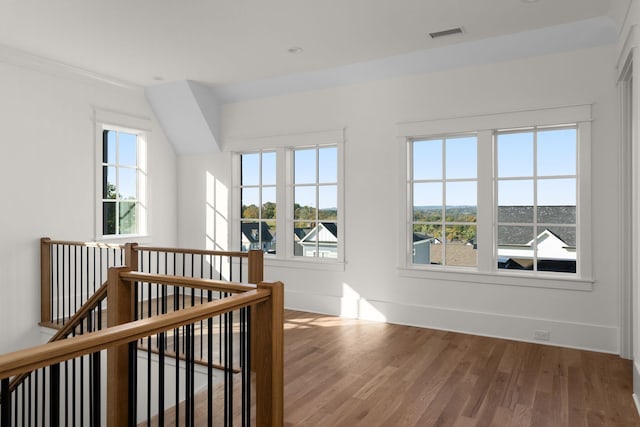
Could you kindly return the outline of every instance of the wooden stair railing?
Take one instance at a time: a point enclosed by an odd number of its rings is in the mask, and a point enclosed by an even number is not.
[[[227,268],[225,280],[238,282],[259,283],[264,280],[263,253],[257,249],[247,252],[189,249],[165,247],[140,246],[136,243],[116,244],[54,240],[46,237],[40,239],[41,269],[41,324],[63,323],[73,315],[72,310],[82,306],[84,302],[84,294],[88,298],[106,279],[106,268],[118,266],[126,266],[133,270],[150,273],[181,276],[196,276],[196,272],[203,279],[206,272],[213,279],[214,272],[219,274],[219,279],[223,280],[223,264]],[[195,259],[209,264],[210,270],[205,272],[201,264],[198,272],[194,271],[193,264]],[[246,259],[247,276],[244,281],[242,275],[244,268],[241,259]],[[234,262],[240,262],[235,267],[240,277],[233,278]],[[222,263],[222,257],[228,258],[226,263]],[[177,267],[182,262],[182,269]],[[219,264],[215,266],[217,258]]]
[[[6,406],[9,378],[85,355],[92,354],[106,349],[108,354],[107,419],[109,427],[125,425],[129,422],[129,404],[132,398],[127,387],[130,357],[126,353],[130,343],[142,338],[174,329],[250,306],[254,313],[251,336],[256,338],[252,353],[258,362],[254,367],[256,378],[256,426],[283,426],[283,348],[284,296],[283,283],[260,283],[256,286],[199,280],[190,278],[143,274],[131,271],[127,268],[111,268],[109,272],[107,287],[110,300],[108,307],[108,328],[0,356],[0,378],[3,390],[0,401],[5,403],[0,410],[3,419],[12,410]],[[141,320],[129,321],[133,308],[132,289],[134,283],[142,280],[168,284],[178,283],[185,285],[206,287],[211,286],[221,287],[234,294],[226,298]],[[100,300],[105,296],[97,295],[93,302]],[[73,330],[70,321],[68,329]],[[100,287],[100,295],[104,292]]]
[[[69,335],[79,328],[80,325],[85,321],[92,311],[99,307],[102,302],[107,296],[107,282],[105,282],[65,324],[60,327],[55,324],[45,324],[41,323],[42,326],[50,327],[58,329],[54,335],[49,339],[48,343],[50,343],[66,339]],[[23,373],[20,375],[16,376],[11,380],[9,388],[10,392],[13,392],[24,380],[27,373]],[[96,329],[99,329],[99,325],[95,325]]]

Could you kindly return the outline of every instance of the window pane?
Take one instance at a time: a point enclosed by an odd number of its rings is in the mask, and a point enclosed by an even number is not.
[[[276,187],[262,187],[262,206],[261,219],[276,219]]]
[[[576,273],[576,227],[548,227],[539,233],[537,239],[537,254],[538,258],[537,269],[540,271],[546,271]]]
[[[446,227],[445,263],[447,265],[454,266],[473,267],[477,266],[476,226],[466,226],[455,225]]]
[[[446,140],[446,179],[467,178],[477,178],[477,138],[474,136],[451,138]]]
[[[294,183],[299,184],[316,183],[316,149],[304,149],[302,150],[295,150],[294,159]]]
[[[267,222],[260,222],[261,230],[261,248],[263,252],[268,252],[275,253],[275,246],[276,226],[274,221]]]
[[[498,186],[498,221],[512,223],[528,223],[533,222],[533,180],[516,180],[512,181],[499,181]]]
[[[119,134],[119,157],[118,162],[120,165],[135,166],[137,165],[137,136],[133,134],[121,132]]]
[[[116,179],[116,168],[114,167],[103,166],[103,199],[115,199],[117,194]]]
[[[242,154],[240,158],[241,160],[241,185],[259,185],[259,167],[260,153],[252,153],[250,154]]]
[[[414,224],[413,227],[412,240],[413,244],[412,251],[413,264],[422,264],[426,265],[433,264],[441,264],[442,259],[440,241],[442,234],[442,224]]]
[[[498,268],[505,269],[533,270],[533,250],[534,228],[527,226],[498,226]]]
[[[575,206],[538,206],[538,223],[555,224],[575,224],[576,220],[576,210]]]
[[[111,130],[103,130],[103,163],[116,164],[116,132]]]
[[[412,145],[413,149],[413,180],[443,179],[442,166],[442,140],[426,140],[422,141],[414,141]]]
[[[576,175],[576,157],[577,129],[563,129],[557,130],[542,131],[538,132],[537,148],[538,152],[537,162],[538,176],[570,175]]]
[[[136,231],[136,202],[120,202],[119,205],[119,222],[120,227],[119,234],[134,234]]]
[[[276,152],[266,152],[262,154],[262,185],[276,185]]]
[[[333,258],[337,258],[337,225],[332,222],[313,223],[315,226],[305,234],[302,238],[297,241],[299,247],[297,253],[294,248],[294,254],[299,254],[306,257]]]
[[[436,183],[417,183],[413,184],[413,215],[414,221],[442,221],[442,185],[441,181]]]
[[[103,235],[111,235],[116,234],[116,202],[103,202]]]
[[[446,221],[463,222],[475,222],[477,211],[477,185],[475,181],[473,182],[448,182],[446,185]]]
[[[316,249],[316,242],[314,236],[317,229],[317,223],[313,221],[296,221],[294,224],[294,256],[314,256]]]
[[[319,149],[319,183],[337,183],[337,147],[326,147]]]
[[[118,190],[121,200],[135,200],[137,197],[137,175],[135,169],[123,168],[119,168],[119,186]]]
[[[259,188],[241,188],[242,208],[242,218],[259,218]]]
[[[533,175],[533,132],[521,132],[523,133],[503,134],[497,134],[498,168],[498,177],[521,177]]]
[[[252,250],[261,248],[260,241],[260,223],[253,221],[242,221],[241,224],[241,250],[244,251]]]
[[[295,187],[294,194],[294,219],[316,220],[316,215],[315,211],[316,205],[316,187],[313,186],[303,187]]]
[[[337,220],[337,186],[333,185],[328,186],[319,186],[319,210],[318,214],[320,220]]]
[[[570,179],[542,179],[538,180],[538,188],[537,201],[539,206],[576,206],[576,180],[572,178]]]

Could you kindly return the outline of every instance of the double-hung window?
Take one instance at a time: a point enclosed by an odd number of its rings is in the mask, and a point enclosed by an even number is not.
[[[142,236],[148,234],[147,219],[146,185],[147,181],[147,138],[149,122],[145,119],[101,110],[95,110],[96,148],[96,159],[97,163],[96,180],[97,201],[96,208],[96,238],[116,238],[122,236]]]
[[[241,171],[240,183],[241,203],[240,240],[241,250],[245,251],[259,249],[267,253],[276,253],[276,225],[276,154],[273,150],[253,153],[245,153],[240,155]]]
[[[343,249],[342,170],[342,147],[344,135],[342,130],[298,135],[262,138],[250,141],[250,145],[261,148],[234,153],[234,205],[232,213],[238,227],[232,236],[232,246],[244,250],[259,249],[270,255],[267,260],[295,260],[299,263],[306,261],[324,265],[335,264],[339,266],[344,259]]]
[[[413,264],[461,266],[472,267],[477,265],[477,236],[476,229],[477,207],[477,137],[471,134],[413,140],[409,142],[411,155],[411,168],[409,180],[409,191],[412,197],[412,220],[410,230],[411,255]]]
[[[314,147],[297,149],[293,150],[294,171],[293,186],[294,201],[293,210],[293,244],[295,256],[330,258],[336,259],[338,255],[338,201],[337,146],[316,146]]]
[[[508,269],[576,273],[577,213],[577,125],[536,127],[530,129],[500,130],[495,133],[497,189],[497,267],[503,269]]]
[[[587,105],[410,123],[398,125],[403,148],[401,167],[403,174],[402,185],[406,209],[403,215],[401,241],[401,270],[410,276],[447,278],[448,273],[452,280],[471,280],[456,273],[473,272],[473,279],[489,283],[522,284],[565,287],[569,289],[590,289],[590,133],[591,108]],[[525,278],[516,282],[507,279],[508,274]]]
[[[141,175],[140,150],[142,134],[132,130],[122,130],[106,127],[102,131],[102,235],[107,236],[139,234],[141,230],[140,217],[140,195]]]

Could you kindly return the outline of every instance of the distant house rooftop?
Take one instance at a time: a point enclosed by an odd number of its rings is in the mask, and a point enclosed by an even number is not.
[[[265,242],[269,242],[273,240],[273,236],[270,232],[270,229],[268,225],[262,222],[262,235],[260,240],[259,237],[259,223],[253,223],[243,222],[241,225],[241,232],[247,239],[251,243],[256,243],[260,241]]]

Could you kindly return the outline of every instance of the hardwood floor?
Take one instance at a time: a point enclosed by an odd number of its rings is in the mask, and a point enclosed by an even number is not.
[[[640,420],[632,399],[632,362],[612,355],[440,331],[333,317],[287,310],[285,327],[285,426],[640,426]]]

